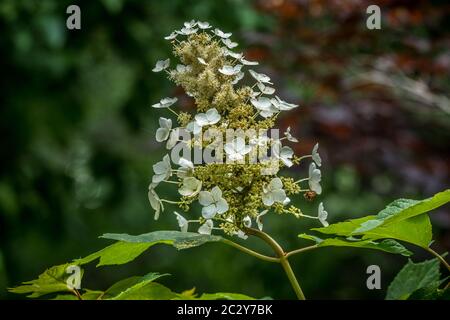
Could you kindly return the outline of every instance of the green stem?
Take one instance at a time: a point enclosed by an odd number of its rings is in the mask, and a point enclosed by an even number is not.
[[[295,292],[298,299],[301,300],[306,300],[305,296],[295,275],[290,265],[286,254],[283,250],[281,246],[272,238],[267,234],[263,232],[256,229],[250,228],[245,228],[245,232],[251,235],[257,236],[271,246],[279,258],[279,261],[283,268],[290,282],[292,287]]]
[[[178,118],[179,116],[179,114],[169,107],[167,109],[177,116]]]
[[[299,253],[301,253],[314,249],[318,248],[318,246],[316,245],[312,245],[307,247],[301,248],[291,251],[287,253],[286,254],[286,258],[290,258],[289,257]]]
[[[450,270],[450,266],[442,256],[430,248],[428,247],[426,248],[425,249],[433,255],[437,257],[444,266],[446,267],[449,272]]]
[[[280,260],[279,258],[271,257],[261,254],[250,249],[240,245],[230,240],[226,239],[225,238],[222,242],[235,248],[241,251],[257,258],[264,261],[271,262],[280,262]]]
[[[447,262],[442,256],[432,249],[428,247],[426,248],[425,248],[428,252],[437,257],[440,261],[447,269],[449,272],[450,270],[450,266]],[[450,280],[444,288],[444,290],[446,290],[450,288]]]

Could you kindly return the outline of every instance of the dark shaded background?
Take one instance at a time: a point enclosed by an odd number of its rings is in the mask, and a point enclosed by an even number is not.
[[[146,195],[152,171],[150,166],[160,159],[165,150],[153,140],[158,117],[165,114],[149,107],[163,97],[183,94],[168,81],[150,71],[156,60],[170,56],[170,45],[163,37],[190,19],[205,20],[226,31],[231,31],[250,60],[257,59],[262,63],[257,69],[272,76],[281,98],[300,104],[301,108],[282,117],[278,125],[283,128],[290,125],[301,140],[295,147],[298,154],[309,153],[314,143],[319,140],[323,159],[324,193],[311,205],[300,198],[293,200],[306,212],[313,214],[321,200],[328,209],[331,222],[378,212],[390,201],[399,197],[424,198],[450,186],[450,105],[448,97],[450,85],[450,7],[447,1],[309,1],[305,0],[229,1],[146,1],[104,0],[100,1],[2,0],[0,4],[1,95],[0,132],[1,136],[0,225],[0,298],[11,298],[4,289],[35,277],[47,267],[86,255],[110,243],[96,237],[107,232],[142,233],[160,229],[176,229],[175,218],[168,209],[156,223]],[[151,271],[172,273],[172,277],[163,279],[163,283],[178,291],[196,287],[199,292],[232,291],[260,297],[293,298],[293,293],[280,267],[262,262],[227,247],[210,244],[196,249],[179,252],[171,248],[155,247],[134,262],[125,266],[89,269],[84,283],[91,289],[102,289],[125,276],[142,275]],[[327,248],[292,258],[294,268],[309,298],[383,298],[386,287],[407,259],[373,251]],[[265,222],[265,229],[289,249],[306,243],[295,236],[313,225],[292,217],[269,215]],[[432,214],[437,251],[444,252],[450,248],[450,217],[448,206]],[[366,290],[366,266],[377,263],[382,269],[383,291]],[[65,28],[66,8],[70,4],[79,4],[82,12],[82,30],[70,31]],[[365,23],[367,5],[376,3],[382,8],[382,30],[366,30]],[[250,245],[263,251],[267,249],[257,241],[249,240]],[[180,99],[182,109],[191,107],[189,99]],[[414,259],[425,259],[427,255],[419,251]],[[168,189],[159,193],[175,196],[174,190]]]

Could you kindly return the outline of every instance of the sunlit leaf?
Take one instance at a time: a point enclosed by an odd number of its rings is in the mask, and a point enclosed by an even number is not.
[[[9,291],[13,293],[22,294],[29,294],[28,297],[32,298],[36,298],[45,295],[58,292],[73,292],[68,286],[66,280],[71,274],[65,271],[70,264],[65,264],[51,267],[44,272],[36,279],[22,283],[23,285],[14,288],[10,288]],[[82,278],[82,273],[80,275]]]
[[[315,241],[318,247],[327,247],[331,246],[342,247],[350,247],[370,249],[374,249],[396,254],[400,254],[406,256],[410,256],[412,253],[399,243],[397,241],[390,239],[386,239],[380,242],[376,242],[372,240],[349,240],[337,238],[333,238],[323,239],[313,236],[305,234],[300,234],[299,237],[310,240]]]
[[[97,266],[110,265],[118,265],[127,263],[133,260],[140,255],[151,246],[154,244],[152,243],[142,243],[122,242],[118,242],[113,244],[87,256],[81,259],[75,260],[74,263],[81,265],[89,263],[99,258],[100,260]]]
[[[170,291],[169,289],[165,290],[161,288],[162,284],[155,287],[153,281],[169,274],[150,273],[142,277],[133,277],[134,279],[129,278],[119,282],[114,285],[105,292],[105,295],[114,296],[110,299],[117,300],[130,300],[149,299],[156,298],[151,294],[155,291],[162,291],[166,292]],[[129,288],[124,286],[129,285]],[[147,297],[144,295],[148,295]]]
[[[143,243],[152,245],[159,243],[167,244],[171,245],[180,250],[194,247],[202,245],[209,242],[217,242],[222,241],[223,237],[212,235],[207,235],[189,232],[171,231],[157,231],[135,236],[126,234],[111,234],[109,233],[102,236],[103,238],[121,241],[129,243]]]

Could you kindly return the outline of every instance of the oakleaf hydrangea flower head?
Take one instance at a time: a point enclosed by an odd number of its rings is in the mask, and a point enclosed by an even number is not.
[[[321,202],[318,207],[318,219],[322,224],[325,227],[329,226],[329,223],[326,221],[328,217],[328,213],[329,212],[325,211],[323,203]]]
[[[172,126],[172,120],[160,116],[159,121],[160,128],[157,129],[156,134],[156,141],[161,142],[162,142],[168,139]]]
[[[322,192],[322,188],[320,184],[321,178],[321,173],[320,169],[317,169],[315,163],[311,163],[309,169],[309,182],[308,180],[310,190],[320,195]]]
[[[283,191],[283,184],[280,178],[273,178],[268,185],[263,188],[262,200],[265,206],[272,206],[275,202],[279,202],[282,203],[286,198],[286,194],[284,189]]]
[[[211,191],[212,192],[206,191],[201,191],[199,195],[199,202],[203,207],[202,214],[205,219],[209,219],[213,218],[217,214],[222,214],[226,212],[229,208],[227,201],[222,197],[222,192],[219,187],[215,186]]]
[[[147,194],[156,219],[164,209],[163,204],[180,208],[174,212],[182,232],[187,231],[188,224],[195,223],[200,234],[211,234],[214,230],[246,239],[255,220],[254,228],[263,229],[262,216],[273,213],[287,213],[299,218],[307,216],[290,201],[304,198],[311,200],[322,192],[320,167],[321,163],[317,144],[310,155],[298,155],[284,142],[299,142],[292,136],[290,126],[284,133],[284,138],[275,131],[277,117],[296,108],[297,104],[287,102],[275,94],[275,86],[269,76],[256,69],[257,61],[251,61],[241,52],[232,51],[239,45],[232,37],[232,33],[223,31],[203,21],[190,20],[165,37],[173,48],[174,58],[158,61],[152,71],[161,72],[182,89],[194,104],[194,109],[177,110],[176,103],[181,96],[164,98],[151,106],[167,113],[160,118],[155,137],[157,142],[165,142],[171,156],[167,155],[153,166],[154,175]],[[297,180],[283,174],[283,169],[295,166],[309,166],[309,176]],[[154,190],[160,184],[166,184],[166,188],[173,188],[174,199],[161,198]],[[320,222],[326,221],[323,205],[319,205]],[[198,202],[201,206],[201,211],[195,211],[193,207]],[[176,165],[172,169],[172,160]],[[186,212],[182,216],[179,210]]]
[[[162,71],[166,69],[170,66],[170,59],[165,59],[167,60],[163,60],[157,61],[157,62],[155,66],[152,70],[154,72],[158,72]]]
[[[188,226],[189,222],[181,215],[178,212],[174,211],[174,213],[176,216],[177,221],[181,231],[183,232],[187,232],[188,230]]]

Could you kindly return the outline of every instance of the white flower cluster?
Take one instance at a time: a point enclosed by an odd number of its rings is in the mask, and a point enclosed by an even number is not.
[[[172,168],[172,161],[167,153],[161,161],[152,166],[154,174],[149,188],[148,195],[151,206],[155,211],[155,220],[164,209],[163,203],[180,204],[180,201],[172,201],[160,198],[154,189],[163,182],[177,185],[179,194],[183,197],[191,198],[197,201],[202,206],[201,218],[194,220],[188,220],[178,213],[174,212],[181,231],[187,232],[190,223],[201,223],[197,231],[202,234],[210,234],[214,228],[213,221],[219,218],[230,209],[229,204],[223,196],[223,192],[218,185],[208,190],[203,190],[203,182],[196,178],[195,173],[197,168],[191,160],[183,158],[176,162],[177,168]],[[243,54],[230,51],[239,45],[230,40],[232,33],[226,33],[218,29],[213,29],[208,22],[192,21],[184,23],[182,28],[171,33],[164,39],[180,43],[180,38],[203,32],[207,32],[224,46],[221,48],[223,56],[235,59],[228,65],[222,65],[217,72],[232,79],[232,84],[236,85],[245,75],[244,66],[258,66],[258,62],[246,60]],[[294,151],[288,146],[282,146],[282,140],[286,139],[291,142],[298,142],[288,127],[285,133],[285,137],[280,139],[272,139],[265,135],[251,138],[248,146],[244,138],[237,137],[224,145],[224,150],[228,160],[233,161],[242,161],[254,148],[271,146],[273,151],[272,155],[277,161],[281,161],[286,167],[291,167],[293,163]],[[194,141],[179,140],[181,129],[197,135],[210,126],[227,126],[227,122],[216,108],[210,108],[205,113],[196,113],[185,127],[174,127],[172,119],[163,117],[159,118],[159,127],[156,132],[156,142],[166,142],[166,148],[170,150],[180,143],[190,144]],[[253,91],[249,102],[256,109],[254,117],[269,118],[283,111],[291,110],[299,106],[287,102],[275,95],[275,90],[269,76],[249,69],[248,73],[256,82],[252,88],[258,88],[258,92]],[[261,195],[262,204],[267,207],[254,218],[257,226],[261,231],[263,227],[262,218],[276,202],[286,206],[290,201],[283,187],[283,181],[275,175],[263,188]],[[312,191],[319,195],[322,191],[320,183],[321,177],[321,159],[318,153],[318,144],[316,144],[311,155],[304,157],[311,157],[314,162],[309,166],[309,177],[296,182],[308,181],[309,188],[304,191]],[[169,70],[171,59],[159,60],[151,71],[183,74],[193,71],[193,66],[189,65],[177,64],[174,70]],[[179,100],[175,97],[165,97],[151,107],[159,109],[167,109],[178,116],[178,113],[171,107]],[[325,225],[327,214],[321,202],[319,209],[319,215],[315,218]],[[248,228],[253,224],[251,216],[245,216],[242,221],[244,226]],[[210,61],[203,57],[197,57],[197,62],[207,67]],[[235,234],[242,238],[246,238],[245,233],[240,229]],[[231,218],[221,220],[233,223]],[[234,192],[241,192],[243,188],[239,187]],[[175,180],[170,179],[175,176]]]

